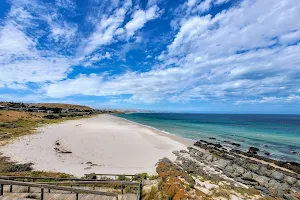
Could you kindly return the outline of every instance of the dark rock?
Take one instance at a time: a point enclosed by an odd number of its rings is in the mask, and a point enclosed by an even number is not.
[[[88,179],[97,179],[97,177],[95,173],[91,173],[93,174],[87,174],[86,177]]]
[[[266,144],[264,144],[263,147],[267,148],[270,147]]]
[[[230,144],[237,147],[240,147],[241,145],[237,143],[231,142]]]
[[[297,200],[299,199],[290,194],[283,194],[283,198],[289,200]]]
[[[260,150],[258,148],[254,147],[250,147],[248,151],[249,154],[258,154],[256,153]]]
[[[268,152],[264,152],[264,155],[268,156],[272,155]]]
[[[217,138],[211,137],[208,139],[215,140],[217,140],[215,139]]]
[[[263,193],[268,195],[269,193],[268,189],[266,187],[260,186],[254,186],[256,189],[262,191]]]

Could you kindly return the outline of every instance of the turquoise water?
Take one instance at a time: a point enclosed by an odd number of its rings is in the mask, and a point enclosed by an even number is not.
[[[220,144],[231,146],[224,142],[225,140],[241,144],[241,147],[234,147],[238,149],[247,150],[250,146],[259,147],[261,156],[265,152],[271,153],[271,158],[279,160],[300,162],[300,115],[254,115],[242,114],[238,115],[234,114],[192,114],[158,113],[134,113],[130,114],[123,114],[118,116],[146,125],[186,138],[194,140],[200,140],[215,141],[208,138],[215,137]]]

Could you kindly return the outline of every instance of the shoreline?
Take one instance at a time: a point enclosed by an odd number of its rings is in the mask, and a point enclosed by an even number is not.
[[[33,163],[33,170],[44,171],[61,172],[81,176],[87,173],[98,173],[133,174],[145,172],[149,174],[156,174],[156,163],[164,157],[175,160],[175,156],[172,152],[176,150],[186,149],[186,147],[192,145],[193,143],[177,136],[165,133],[154,128],[139,124],[114,115],[101,114],[91,118],[68,121],[61,123],[44,126],[37,129],[36,134],[23,136],[0,148],[0,151],[12,161],[19,163]]]
[[[186,138],[178,136],[174,134],[170,133],[166,131],[161,130],[152,126],[147,125],[136,122],[129,120],[128,119],[113,115],[114,116],[121,119],[126,121],[130,123],[138,125],[152,130],[157,134],[161,136],[167,137],[173,140],[181,143],[187,146],[193,146],[196,141]]]

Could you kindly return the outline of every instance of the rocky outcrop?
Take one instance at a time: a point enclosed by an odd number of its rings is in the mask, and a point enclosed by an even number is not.
[[[291,199],[298,195],[300,196],[300,178],[299,174],[275,168],[267,164],[263,164],[260,162],[252,160],[234,152],[227,151],[218,145],[208,142],[197,141],[194,145],[203,149],[203,150],[191,147],[188,148],[188,152],[186,151],[174,152],[177,157],[176,164],[183,169],[191,173],[197,174],[215,181],[230,177],[235,181],[251,186],[252,186],[266,194],[276,197],[287,198]],[[257,150],[251,147],[250,153],[254,155]]]

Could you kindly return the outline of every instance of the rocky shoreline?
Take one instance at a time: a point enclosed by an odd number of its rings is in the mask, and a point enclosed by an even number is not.
[[[188,147],[188,151],[184,150],[173,152],[177,157],[175,164],[179,167],[191,174],[200,176],[211,180],[217,182],[224,180],[230,181],[252,187],[261,191],[264,195],[277,198],[293,200],[300,199],[300,167],[298,163],[277,161],[257,155],[258,148],[250,148],[248,152],[244,152],[236,150],[229,150],[223,147],[219,144],[200,140],[195,143],[193,147]]]

